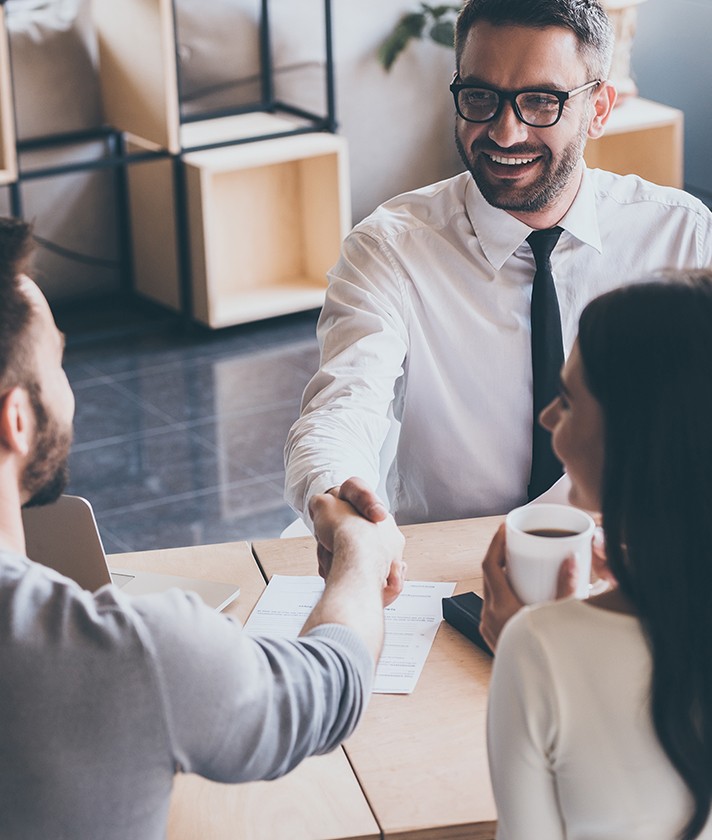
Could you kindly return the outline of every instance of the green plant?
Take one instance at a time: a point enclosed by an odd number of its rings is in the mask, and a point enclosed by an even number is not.
[[[393,31],[383,43],[380,48],[378,54],[379,60],[387,71],[391,68],[396,59],[413,39],[422,39],[425,34],[436,43],[452,48],[454,44],[454,27],[456,17],[461,8],[461,4],[445,4],[433,6],[422,2],[420,11],[405,14],[400,20]]]

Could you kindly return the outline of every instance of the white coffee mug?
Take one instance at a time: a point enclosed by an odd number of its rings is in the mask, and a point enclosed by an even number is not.
[[[573,557],[577,565],[578,577],[575,597],[586,598],[590,591],[591,557],[591,544],[595,526],[594,520],[584,511],[567,505],[547,504],[535,504],[514,509],[506,516],[506,563],[508,578],[517,595],[524,603],[529,604],[552,600],[556,597],[557,578],[562,561],[568,557]]]

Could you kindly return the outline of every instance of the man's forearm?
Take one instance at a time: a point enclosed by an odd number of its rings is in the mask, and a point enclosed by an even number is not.
[[[376,487],[379,481],[379,450],[391,424],[386,417],[382,419],[371,418],[370,423],[379,425],[369,435],[374,444],[366,443],[358,436],[358,430],[363,430],[364,424],[357,410],[351,413],[349,409],[333,408],[323,406],[302,415],[289,432],[285,449],[285,498],[290,505],[307,519],[309,499],[314,495],[327,492],[351,476],[360,476],[369,486]]]
[[[335,561],[326,583],[324,594],[312,612],[302,630],[302,634],[322,624],[342,624],[357,632],[376,663],[382,650],[384,628],[383,607],[383,594],[384,576],[379,575],[372,559],[363,557],[361,548],[351,544],[337,544],[334,551]]]
[[[401,315],[404,305],[399,285],[394,282],[391,264],[371,237],[353,234],[345,244],[341,260],[329,275],[330,282],[317,331],[321,349],[321,366],[304,391],[300,417],[289,432],[285,448],[286,481],[285,496],[288,503],[306,517],[311,496],[324,492],[351,476],[360,476],[369,486],[378,487],[381,448],[391,426],[388,411],[394,397],[395,382],[401,377],[408,344],[408,333]],[[378,361],[376,376],[372,359]]]

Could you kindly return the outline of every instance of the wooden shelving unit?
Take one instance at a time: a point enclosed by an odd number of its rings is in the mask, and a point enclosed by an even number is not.
[[[682,188],[684,183],[683,166],[683,115],[682,111],[645,99],[634,97],[626,100],[614,109],[602,137],[588,142],[584,157],[589,167],[606,169],[621,174],[633,173],[658,184]]]
[[[350,229],[350,203],[346,141],[335,134],[311,132],[183,154],[193,318],[213,329],[317,307],[323,303],[328,268],[337,260],[341,242]],[[177,310],[180,305],[174,196],[171,163],[165,160],[139,164],[130,168],[129,183],[137,292],[163,305]],[[264,114],[245,115],[243,130],[278,133],[294,126],[280,118]],[[215,124],[190,125],[193,139],[206,141],[215,136]]]
[[[18,141],[15,132],[11,65],[4,2],[0,0],[0,185],[9,187],[12,214],[22,217],[22,182],[109,167],[115,171],[121,269],[126,289],[210,327],[221,327],[317,307],[323,302],[328,267],[337,259],[340,243],[351,226],[346,141],[336,135],[330,0],[324,0],[326,114],[315,114],[274,97],[269,26],[269,0],[260,0],[261,101],[238,111],[182,118],[175,0],[91,0],[99,47],[99,71],[106,124],[99,128]],[[27,169],[18,166],[18,153],[95,141],[103,143],[105,156]]]
[[[99,43],[100,77],[105,121],[117,129],[134,135],[146,142],[175,154],[180,152],[180,114],[176,48],[176,33],[172,0],[92,0],[92,13]]]
[[[213,328],[322,306],[326,286],[326,272],[337,260],[341,242],[350,229],[350,216],[345,139],[334,135],[311,133],[184,155],[187,179],[193,307],[195,318]]]
[[[8,37],[4,5],[0,5],[0,185],[7,185],[16,181],[18,177],[14,108],[11,78]]]
[[[334,126],[332,114],[319,123],[300,110],[271,101],[270,62],[263,59],[265,109],[182,124],[179,103],[175,13],[173,0],[93,0],[100,50],[100,72],[107,120],[127,135],[129,153],[166,150],[172,157],[135,164],[127,170],[135,291],[177,312],[188,308],[193,319],[215,328],[318,307],[323,303],[327,270],[337,259],[341,242],[351,226],[346,141],[325,130]],[[263,0],[263,23],[267,18],[267,0]],[[330,3],[325,1],[325,15],[330,13]]]

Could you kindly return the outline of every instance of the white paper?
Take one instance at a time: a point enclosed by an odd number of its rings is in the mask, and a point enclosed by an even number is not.
[[[385,611],[385,636],[383,652],[376,671],[373,692],[404,694],[412,693],[422,670],[442,619],[442,598],[451,596],[456,584],[451,582],[406,581],[403,592]],[[323,592],[324,582],[319,576],[292,576],[274,575],[244,626],[251,635],[275,636],[295,639]]]

